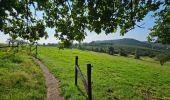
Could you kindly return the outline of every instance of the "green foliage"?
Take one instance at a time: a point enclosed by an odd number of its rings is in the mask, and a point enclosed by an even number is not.
[[[119,50],[119,54],[120,56],[124,56],[127,57],[128,55],[124,49],[120,48]]]
[[[160,53],[155,53],[151,51],[150,51],[148,56],[151,58],[155,57],[157,55],[155,54],[159,54]]]
[[[1,50],[0,48],[0,100],[44,100],[46,95],[45,81],[42,72],[39,68],[39,67],[34,64],[29,56],[23,53],[18,53],[14,55],[12,51],[10,50],[11,51]]]
[[[68,45],[69,42],[75,40],[79,42],[85,39],[86,34],[85,30],[87,29],[91,31],[94,31],[99,34],[102,30],[107,34],[117,32],[117,29],[120,28],[120,34],[123,35],[127,32],[135,27],[136,23],[142,21],[147,14],[151,11],[154,11],[158,9],[160,5],[162,5],[166,0],[161,1],[157,0],[152,1],[152,0],[123,0],[101,0],[103,1],[93,0],[86,1],[84,0],[80,1],[60,0],[62,1],[50,0],[0,0],[0,31],[2,31],[6,34],[10,34],[13,38],[20,37],[28,40],[31,42],[38,40],[42,37],[47,37],[47,33],[45,30],[46,27],[55,28],[55,37],[65,44]],[[43,11],[43,18],[40,19],[36,18],[36,11]],[[33,11],[30,10],[33,9]]]
[[[158,59],[158,62],[159,60],[162,67],[166,62],[170,60],[170,56],[166,54],[160,54],[155,57]]]
[[[136,47],[135,54],[135,59],[140,59],[139,51]]]
[[[164,2],[164,9],[156,13],[155,13],[154,17],[156,17],[156,22],[154,23],[156,23],[151,30],[151,31],[148,37],[148,40],[153,41],[159,42],[165,44],[170,44],[170,1],[166,0],[168,1]]]
[[[34,42],[34,41],[38,40],[43,37],[47,37],[47,33],[45,31],[45,25],[41,19],[37,19],[36,16],[34,16],[30,6],[34,5],[33,6],[35,7],[35,0],[1,0],[0,3],[0,31],[5,32],[3,33],[8,34],[13,38],[11,39],[15,39],[18,37],[29,40],[30,42]],[[37,1],[39,5],[40,2],[44,2],[41,4],[45,4],[46,0],[41,0]]]
[[[98,41],[94,41],[90,43],[83,43],[81,44],[81,48],[77,48],[82,50],[87,50],[91,51],[100,52],[102,48],[103,53],[109,53],[108,50],[109,52],[109,47],[113,47],[114,49],[114,54],[119,54],[120,48],[124,49],[126,52],[126,54],[131,55],[135,55],[136,48],[141,52],[138,52],[138,55],[143,56],[147,56],[152,58],[159,54],[160,53],[170,53],[169,49],[166,49],[170,47],[168,45],[158,44],[160,43],[155,43],[143,42],[132,39],[119,39],[117,40],[110,40]],[[76,48],[78,47],[77,46],[73,44],[72,48]]]
[[[114,53],[114,48],[113,47],[109,47],[108,49],[108,53],[111,55],[115,54]]]
[[[112,100],[116,99],[123,100],[127,99],[128,100],[142,100],[147,99],[149,94],[153,99],[162,99],[170,97],[170,62],[167,62],[163,67],[156,61],[150,58],[146,57],[145,58],[141,57],[141,60],[137,60],[133,58],[129,58],[120,56],[112,56],[107,54],[88,51],[84,51],[73,49],[69,49],[59,50],[54,47],[41,47],[39,54],[40,59],[47,65],[49,69],[54,75],[56,77],[60,80],[60,84],[62,94],[66,100],[86,100],[86,99],[77,88],[74,83],[75,72],[74,71],[75,56],[79,56],[79,64],[82,71],[85,76],[87,72],[86,64],[90,63],[93,65],[92,70],[92,89],[93,99],[98,100]],[[81,90],[85,91],[85,90],[81,81],[79,77],[78,80],[79,80],[78,85],[80,86]]]

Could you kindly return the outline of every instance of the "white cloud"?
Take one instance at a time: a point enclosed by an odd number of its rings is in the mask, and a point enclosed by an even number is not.
[[[46,43],[58,43],[58,40],[53,36],[48,36],[50,37],[46,39],[44,38],[40,39],[38,42],[39,43],[43,44],[42,43],[48,44]]]
[[[99,40],[110,40],[123,38],[124,37],[120,37],[118,33],[114,33],[106,35],[103,31],[101,34],[96,34],[95,32],[91,32],[87,31],[87,35],[84,41],[82,42],[89,42]]]

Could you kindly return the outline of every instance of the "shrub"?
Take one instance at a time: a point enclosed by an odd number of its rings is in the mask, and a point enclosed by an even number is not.
[[[120,56],[124,56],[127,57],[128,56],[126,52],[121,48],[120,47],[119,54]]]
[[[97,48],[94,49],[95,52],[99,52],[99,49]]]
[[[102,48],[100,48],[99,52],[104,53],[105,53],[105,50]]]
[[[114,53],[114,48],[113,47],[109,47],[108,49],[108,53],[111,55],[115,54]]]
[[[152,53],[150,53],[149,56],[151,58],[155,57],[156,55]]]
[[[158,61],[160,61],[161,66],[165,65],[163,64],[170,60],[170,56],[165,54],[158,54],[156,57]]]
[[[136,49],[135,54],[135,59],[140,59],[139,51],[140,50]]]

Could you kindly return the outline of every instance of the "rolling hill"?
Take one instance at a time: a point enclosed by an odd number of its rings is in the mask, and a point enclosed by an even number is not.
[[[164,45],[157,43],[153,43],[145,41],[141,41],[129,38],[123,38],[125,39],[110,40],[97,41],[93,41],[88,44],[91,45],[114,45],[125,46],[123,45],[130,46],[134,46],[147,48],[151,48],[159,50],[167,50],[168,47],[165,45]],[[169,49],[170,51],[170,48]]]

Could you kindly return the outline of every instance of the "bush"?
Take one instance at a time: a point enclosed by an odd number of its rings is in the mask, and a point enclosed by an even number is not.
[[[95,52],[99,52],[99,49],[97,48],[94,49]]]
[[[113,47],[109,47],[108,50],[108,54],[113,55],[114,53],[114,48]]]
[[[100,48],[99,52],[104,53],[105,53],[105,50],[102,48]]]
[[[152,53],[150,53],[149,56],[151,58],[155,57],[156,55]]]
[[[119,51],[118,50],[114,50],[114,54],[119,54]]]
[[[122,56],[128,57],[126,56],[128,56],[126,52],[121,48],[120,47],[119,55]]]
[[[139,51],[140,50],[136,49],[135,54],[135,59],[140,59]]]
[[[156,56],[157,60],[160,61],[161,66],[165,65],[163,64],[170,60],[170,56],[165,54],[160,54]]]

